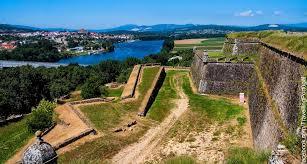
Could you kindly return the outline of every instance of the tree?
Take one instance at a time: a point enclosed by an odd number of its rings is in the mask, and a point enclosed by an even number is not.
[[[60,97],[69,93],[70,89],[67,83],[69,82],[67,81],[62,80],[59,80],[52,82],[49,88],[50,92],[50,95],[53,99],[60,98]]]
[[[124,70],[120,73],[120,75],[116,78],[116,82],[121,83],[126,83],[127,82],[132,70],[132,68],[129,68]]]
[[[129,57],[123,62],[123,66],[126,70],[126,68],[130,68],[134,66],[135,65],[142,63],[142,60],[139,59],[134,57]]]
[[[28,130],[32,132],[35,132],[39,130],[44,130],[52,125],[54,121],[53,119],[54,117],[54,110],[56,106],[56,104],[45,100],[43,98],[43,101],[42,99],[37,107],[32,109],[32,112],[30,116],[28,117],[27,122]]]
[[[87,99],[91,98],[98,97],[101,95],[100,90],[100,88],[101,82],[99,82],[99,78],[97,77],[93,77],[91,78],[82,86],[81,90],[81,94],[82,98]]]

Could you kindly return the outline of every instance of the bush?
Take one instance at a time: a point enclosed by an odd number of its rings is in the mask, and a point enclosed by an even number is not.
[[[300,142],[301,144],[300,138],[295,134],[291,133],[287,135],[286,136],[282,141],[282,145],[283,143],[289,151],[293,154],[299,154],[300,152]]]
[[[246,118],[244,117],[239,117],[238,116],[237,121],[241,127],[242,126],[246,123]]]
[[[53,120],[54,108],[56,107],[55,103],[50,102],[46,100],[41,100],[38,106],[37,107],[32,109],[32,112],[27,120],[27,126],[29,131],[31,132],[35,132],[39,130],[43,130],[49,127],[53,124],[54,121]]]
[[[106,86],[100,86],[99,88],[100,92],[100,96],[103,97],[107,97],[109,93]]]

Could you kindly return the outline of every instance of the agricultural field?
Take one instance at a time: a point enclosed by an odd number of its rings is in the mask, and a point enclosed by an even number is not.
[[[221,37],[217,38],[213,38],[195,39],[191,39],[179,40],[175,40],[175,46],[173,50],[176,51],[178,51],[186,49],[192,49],[195,47],[197,47],[198,50],[221,50],[223,47],[223,43],[224,45],[225,38]]]

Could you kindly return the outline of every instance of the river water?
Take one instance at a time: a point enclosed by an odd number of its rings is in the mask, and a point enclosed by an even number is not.
[[[124,60],[129,57],[143,58],[148,55],[158,53],[162,50],[163,40],[156,40],[154,41],[141,41],[127,42],[115,44],[115,48],[114,52],[104,53],[92,55],[88,55],[78,56],[68,58],[60,60],[58,63],[65,64],[75,63],[88,65],[97,64],[102,61],[110,59],[111,60],[120,60],[120,61]]]

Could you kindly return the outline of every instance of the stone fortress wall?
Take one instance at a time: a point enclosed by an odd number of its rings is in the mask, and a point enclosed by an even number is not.
[[[242,92],[246,92],[248,88],[249,80],[250,75],[253,70],[253,65],[246,63],[216,63],[218,62],[212,63],[204,63],[199,54],[195,54],[193,62],[191,68],[193,81],[198,89],[199,93],[218,94],[236,94]]]
[[[200,93],[217,94],[234,94],[238,95],[241,92],[247,93],[249,100],[249,109],[254,142],[255,147],[262,149],[268,148],[271,149],[277,146],[286,130],[294,134],[298,126],[299,112],[300,108],[301,84],[300,80],[303,75],[304,62],[299,62],[292,57],[291,54],[286,54],[280,50],[267,46],[263,43],[252,40],[235,40],[227,40],[224,45],[223,51],[227,54],[244,54],[259,55],[259,59],[254,64],[234,63],[204,63],[200,53],[196,53],[191,68],[192,78]]]
[[[259,41],[254,39],[227,39],[224,44],[223,47],[223,52],[226,54],[235,54],[233,55],[240,54],[244,54],[253,55],[258,53],[260,46]]]

